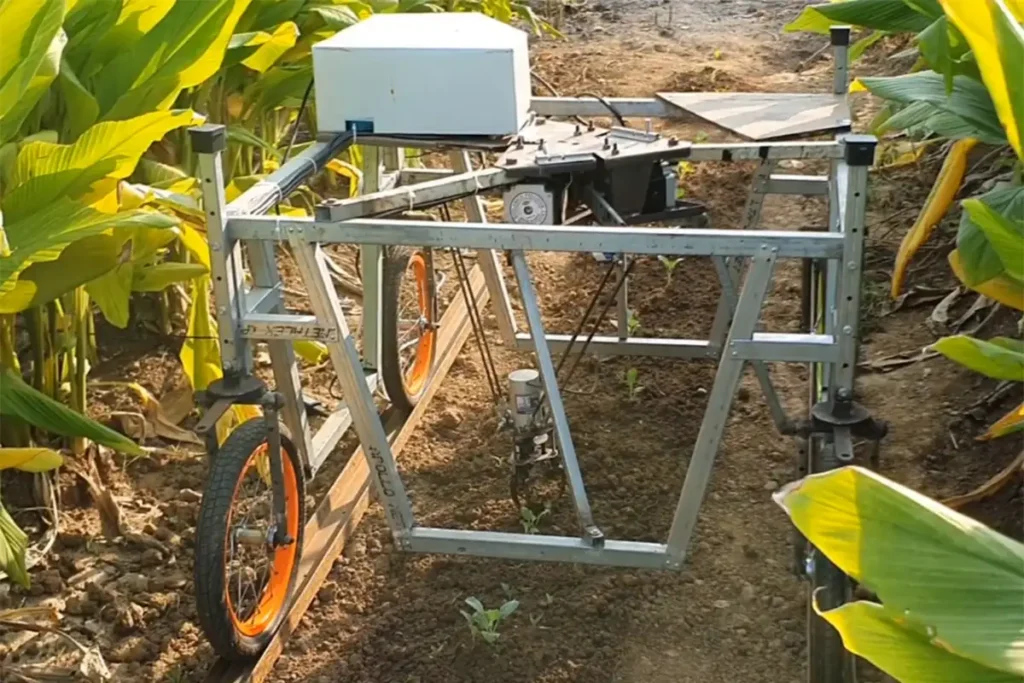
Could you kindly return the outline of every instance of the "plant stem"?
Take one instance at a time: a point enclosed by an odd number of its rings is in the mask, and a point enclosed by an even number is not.
[[[9,370],[20,375],[20,366],[17,356],[15,345],[15,316],[11,314],[1,314],[0,319],[0,369]],[[0,443],[10,447],[28,447],[31,442],[31,435],[27,424],[15,417],[6,417],[0,421]]]
[[[46,344],[44,323],[40,307],[32,307],[25,311],[25,319],[29,335],[29,340],[33,363],[32,372],[32,383],[35,388],[42,391],[45,384],[45,354]]]
[[[80,286],[74,290],[73,311],[73,319],[75,346],[74,357],[74,376],[72,382],[72,408],[85,416],[87,399],[86,371],[88,366],[89,336],[89,297],[84,287]],[[72,450],[77,455],[84,453],[87,445],[86,438],[77,435],[72,442]]]

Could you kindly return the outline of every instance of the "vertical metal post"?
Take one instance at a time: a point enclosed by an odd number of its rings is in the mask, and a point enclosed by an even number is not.
[[[849,87],[848,75],[849,67],[849,50],[851,31],[851,26],[832,26],[830,30],[830,37],[834,58],[834,70],[833,93],[837,95],[846,95]]]
[[[745,207],[742,229],[751,230],[756,230],[759,225],[765,197],[770,182],[771,176],[777,166],[777,162],[773,160],[762,160],[755,172],[751,184],[751,191],[748,197]]]
[[[495,314],[498,330],[506,344],[515,346],[517,328],[511,306],[510,300],[496,251],[492,250],[477,250],[477,261],[480,266]],[[487,218],[480,196],[473,195],[462,200],[464,209],[470,222],[487,223]],[[453,171],[457,174],[472,171],[472,163],[468,151],[453,151],[450,155]]]
[[[840,264],[837,321],[837,342],[839,349],[839,359],[836,365],[830,390],[834,400],[836,391],[843,389],[852,392],[857,358],[859,326],[859,309],[862,265],[864,254],[864,227],[866,211],[868,172],[874,161],[877,140],[873,136],[851,135],[844,138],[845,150],[844,163],[848,170],[845,201],[841,204],[840,225],[843,236],[843,256]]]
[[[630,316],[631,318],[628,302],[628,291],[629,285],[627,272],[628,268],[629,258],[628,254],[622,253],[619,262],[618,267],[622,281],[617,297],[617,325],[618,337],[621,341],[625,341],[630,335],[629,328]]]
[[[341,309],[339,298],[333,286],[329,270],[319,245],[311,244],[292,237],[290,243],[307,288],[313,313],[321,324],[335,326],[339,332],[340,341],[327,344],[342,392],[346,399],[359,440],[364,449],[377,491],[386,513],[389,525],[398,542],[402,542],[404,535],[414,525],[414,517],[409,499],[399,475],[396,462],[374,402],[373,396],[366,383],[360,355]]]
[[[222,363],[225,373],[242,373],[250,371],[252,361],[247,342],[241,335],[241,325],[244,284],[241,255],[241,244],[226,239],[226,204],[222,154],[226,147],[226,128],[218,124],[207,124],[189,129],[193,150],[198,153],[199,167],[209,248]]]
[[[382,291],[383,249],[380,245],[362,245],[360,249],[360,259],[363,293],[361,332],[363,347],[363,363],[368,369],[377,370],[381,365],[381,347],[380,332],[382,324],[382,311],[381,307]],[[381,148],[371,145],[363,145],[363,181],[364,193],[379,192],[381,180]]]
[[[771,280],[777,253],[775,248],[762,247],[761,253],[751,259],[749,271],[741,292],[725,348],[721,358],[676,509],[667,544],[668,566],[673,569],[680,566],[685,555],[709,481],[734,396],[741,380],[744,361],[735,357],[735,352],[730,348],[734,339],[751,339]]]
[[[603,537],[600,531],[595,525],[573,444],[553,362],[530,274],[523,250],[512,251],[513,266],[521,294],[540,372],[555,428],[555,433],[569,485],[585,540],[594,543],[599,543]]]
[[[314,455],[311,430],[306,412],[298,366],[292,342],[287,340],[269,340],[267,343],[274,375],[275,389],[285,398],[282,411],[285,422],[298,449],[301,460],[306,466],[310,466]],[[249,259],[254,287],[280,289],[282,285],[275,257],[274,244],[268,241],[255,240],[244,243]],[[285,313],[283,302],[278,293],[278,303],[268,313]]]

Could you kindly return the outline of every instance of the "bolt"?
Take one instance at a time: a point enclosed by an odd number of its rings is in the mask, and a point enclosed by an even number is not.
[[[595,129],[595,125],[593,121],[589,121],[587,125],[588,132],[593,132]]]
[[[217,243],[211,243],[210,246],[211,251],[217,252],[221,251],[221,245]]]
[[[536,125],[544,125],[546,122],[546,118],[540,117],[536,120]]]
[[[581,135],[581,129],[580,125],[576,124],[574,131],[574,136],[578,136]]]
[[[679,140],[674,136],[669,138],[668,143],[669,146],[672,147],[678,146],[679,142]]]
[[[603,145],[603,149],[607,149],[610,147],[610,143],[609,138],[605,137]]]
[[[510,158],[506,160],[506,164],[511,166],[512,165],[516,165],[518,160],[514,158]]]
[[[652,125],[652,121],[650,118],[646,118],[645,121],[645,132],[649,134],[652,133],[653,129]]]
[[[847,325],[843,327],[843,333],[847,335],[848,335],[852,334],[853,330],[851,326]]]
[[[857,266],[856,262],[852,261],[851,261],[847,263],[847,269],[851,271],[856,270]]]
[[[218,308],[218,312],[219,314],[224,315],[228,312],[226,306],[221,306],[219,307]]]
[[[617,143],[614,143],[612,147],[612,155],[616,155],[619,154],[619,149]]]
[[[539,141],[539,145],[538,149],[542,152],[545,151],[545,143],[544,139],[540,139]]]

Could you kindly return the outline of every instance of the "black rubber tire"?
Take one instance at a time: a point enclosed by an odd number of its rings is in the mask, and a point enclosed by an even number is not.
[[[420,399],[427,384],[416,394],[409,394],[403,379],[398,339],[400,292],[410,259],[417,250],[408,247],[392,246],[384,251],[382,271],[381,326],[381,377],[385,390],[392,405],[401,412],[410,413]],[[423,251],[428,267],[427,287],[432,320],[437,323],[437,296],[430,252]],[[430,377],[433,373],[437,347],[435,333],[435,342],[431,350]]]
[[[287,612],[288,601],[272,623],[260,636],[252,637],[238,632],[233,623],[225,600],[226,582],[224,562],[228,519],[237,483],[251,454],[267,441],[266,423],[263,418],[253,418],[235,428],[213,458],[200,509],[196,531],[194,579],[198,617],[202,629],[217,655],[230,661],[244,661],[257,657],[267,646]],[[282,452],[294,468],[299,500],[299,531],[295,539],[297,559],[294,563],[288,583],[289,597],[294,587],[302,551],[303,535],[306,522],[305,499],[305,485],[303,469],[294,445],[282,428]]]

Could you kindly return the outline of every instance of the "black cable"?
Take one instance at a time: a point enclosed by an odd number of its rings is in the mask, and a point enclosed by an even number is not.
[[[486,338],[482,318],[469,285],[469,274],[461,251],[457,248],[450,248],[449,252],[452,257],[460,290],[466,303],[468,316],[480,353],[488,383],[494,402],[499,403],[501,396],[501,383]],[[451,222],[451,215],[447,204],[441,204],[442,218],[447,222]]]
[[[297,138],[298,131],[314,84],[314,79],[311,78],[305,90],[295,122],[292,129],[289,141],[282,158],[281,166],[283,166],[288,160]],[[274,205],[275,214],[280,217],[279,202]]]
[[[621,276],[617,282],[611,296],[600,313],[592,329],[575,360],[562,383],[567,385],[580,361],[583,357],[592,340],[599,328],[612,304],[616,302],[618,294],[631,272],[636,261],[635,259],[629,261]]]
[[[592,296],[588,305],[576,328],[570,337],[557,366],[555,372],[556,379],[557,378],[577,339],[582,332],[584,327],[599,299],[602,292],[615,268],[614,261],[609,263],[605,273],[598,287]]]
[[[602,96],[590,93],[581,93],[576,96],[579,97],[589,97],[595,99],[605,106],[613,115],[621,127],[627,127],[624,118],[614,106],[606,99]]]

